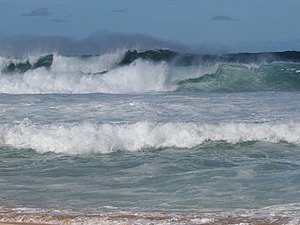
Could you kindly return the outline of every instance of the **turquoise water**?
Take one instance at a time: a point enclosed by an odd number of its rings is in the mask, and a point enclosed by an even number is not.
[[[283,204],[294,203],[299,197],[299,147],[287,144],[246,143],[233,145],[224,143],[207,143],[203,146],[190,149],[174,149],[170,148],[144,151],[132,153],[120,152],[103,155],[70,156],[48,153],[40,155],[31,150],[17,150],[1,147],[1,201],[3,205],[14,206],[21,206],[63,208],[73,208],[79,210],[101,210],[154,211],[190,211],[224,210],[240,208],[250,209]]]
[[[300,181],[299,146],[299,94],[294,92],[259,92],[252,93],[215,94],[187,93],[144,94],[122,95],[106,95],[102,94],[82,95],[2,95],[1,157],[1,204],[7,206],[18,206],[72,208],[80,210],[116,210],[191,211],[224,210],[240,208],[250,209],[283,204],[296,203],[299,196]]]
[[[279,212],[293,219],[299,218],[300,158],[300,94],[297,88],[298,63],[257,65],[254,70],[250,65],[216,65],[194,67],[172,67],[165,62],[152,62],[139,60],[105,73],[96,74],[82,70],[83,66],[76,62],[66,67],[61,58],[48,68],[31,69],[25,72],[1,73],[0,80],[0,157],[0,204],[3,210],[7,208],[16,212],[24,210],[39,212],[47,208],[52,212],[67,210],[83,214],[87,212],[142,215],[146,213],[153,215],[161,214],[182,217],[204,213],[234,213],[241,216],[248,212],[268,212],[262,217],[269,218]],[[255,78],[271,72],[266,67],[276,68],[276,79],[254,88],[239,90],[249,82],[242,79],[233,80],[248,71],[261,71],[255,75],[245,74],[252,82],[249,86],[255,84]],[[284,90],[276,90],[280,82],[286,85]],[[104,69],[96,63],[98,71]],[[284,75],[278,75],[281,67]],[[226,74],[228,79],[221,83]]]

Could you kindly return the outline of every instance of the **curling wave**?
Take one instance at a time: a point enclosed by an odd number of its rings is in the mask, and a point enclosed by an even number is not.
[[[101,55],[87,56],[65,56],[50,54],[38,57],[18,58],[4,57],[0,58],[0,93],[17,94],[69,93],[73,94],[84,93],[134,93],[171,91],[188,92],[240,92],[273,91],[300,91],[300,52],[255,53],[251,54],[246,53],[218,55],[185,54],[165,49],[139,51],[135,50],[121,51]]]

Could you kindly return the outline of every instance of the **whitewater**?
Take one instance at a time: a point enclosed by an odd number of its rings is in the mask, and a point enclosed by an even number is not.
[[[60,224],[248,224],[299,224],[300,218],[299,192],[300,188],[300,118],[300,51],[257,53],[213,54],[186,53],[164,48],[140,49],[116,49],[95,55],[65,55],[57,53],[33,54],[22,56],[0,56],[0,222],[30,222]]]

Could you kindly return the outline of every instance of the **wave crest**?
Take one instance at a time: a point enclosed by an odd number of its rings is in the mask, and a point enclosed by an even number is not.
[[[0,93],[17,94],[69,93],[73,94],[88,93],[137,93],[170,91],[191,92],[246,92],[269,91],[300,91],[300,64],[297,60],[298,52],[288,52],[268,54],[246,54],[210,55],[184,54],[165,49],[139,51],[135,50],[122,50],[101,55],[87,56],[65,56],[50,54],[45,56],[24,58],[0,58]]]
[[[45,68],[39,68],[25,72],[24,74],[12,74],[0,76],[0,93],[19,94],[35,94],[58,93],[122,93],[137,93],[142,92],[165,91],[171,90],[165,82],[168,71],[168,66],[164,63],[155,64],[147,61],[138,60],[127,66],[120,68],[116,68],[111,70],[93,74],[90,73],[66,71],[62,72],[62,69],[50,71]]]
[[[0,145],[7,145],[16,148],[28,148],[33,149],[40,153],[51,152],[71,154],[80,154],[93,152],[98,153],[109,153],[122,150],[129,151],[138,151],[144,149],[155,149],[172,147],[179,148],[192,148],[202,144],[207,141],[224,141],[232,144],[253,141],[263,141],[277,143],[282,141],[298,145],[300,144],[300,123],[279,124],[265,123],[232,123],[208,124],[198,125],[194,123],[159,123],[139,122],[132,124],[104,124],[100,125],[88,123],[82,124],[67,124],[37,125],[33,124],[29,121],[25,121],[13,127],[2,125],[0,128]]]

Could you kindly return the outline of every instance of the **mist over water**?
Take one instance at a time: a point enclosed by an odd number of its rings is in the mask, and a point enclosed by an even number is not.
[[[21,35],[0,40],[0,56],[27,56],[44,54],[55,53],[63,55],[94,55],[112,52],[119,50],[130,49],[156,49],[167,48],[179,51],[190,51],[189,47],[179,43],[175,42],[162,40],[148,35],[136,34],[111,33],[107,31],[99,31],[82,40],[78,40],[68,37],[46,36],[25,35]]]

